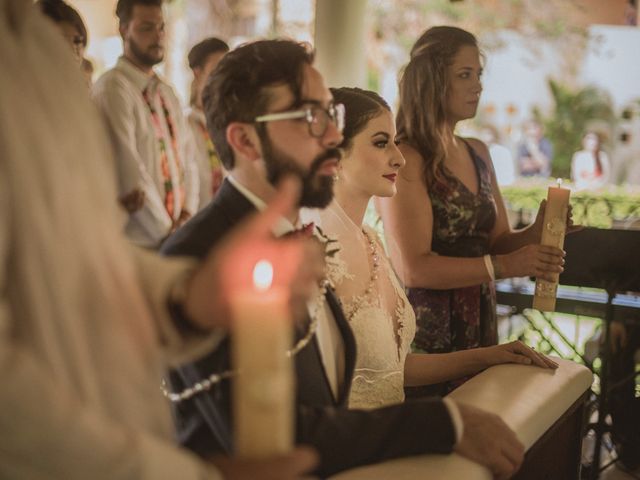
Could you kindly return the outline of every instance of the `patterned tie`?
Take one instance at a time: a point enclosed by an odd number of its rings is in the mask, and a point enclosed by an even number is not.
[[[212,195],[215,195],[220,187],[222,182],[222,172],[221,163],[218,156],[212,141],[203,122],[198,121],[197,123],[207,147],[207,151],[211,175]]]
[[[167,212],[172,219],[174,218],[174,198],[176,187],[174,186],[169,165],[169,160],[167,150],[167,140],[164,135],[161,123],[160,115],[154,105],[149,93],[149,86],[142,91],[144,100],[148,107],[151,115],[154,129],[160,152],[160,163],[165,195],[164,202]],[[183,208],[186,194],[184,189],[183,174],[181,170],[181,164],[179,156],[177,136],[175,127],[172,117],[164,99],[157,88],[154,93],[154,99],[158,99],[160,103],[169,134],[169,138],[180,183],[177,187],[180,203],[180,211]]]

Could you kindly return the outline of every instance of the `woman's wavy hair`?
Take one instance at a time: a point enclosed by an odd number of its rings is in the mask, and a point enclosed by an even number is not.
[[[398,140],[414,147],[424,159],[424,182],[429,186],[442,178],[443,163],[446,155],[446,103],[448,91],[447,67],[451,65],[455,56],[462,46],[479,46],[474,35],[460,28],[448,26],[436,26],[425,31],[415,43],[411,50],[409,63],[405,67],[400,80],[400,104],[396,119]]]
[[[345,123],[343,131],[343,139],[340,148],[346,151],[350,150],[353,144],[354,137],[358,135],[366,126],[371,119],[378,116],[383,110],[391,111],[390,107],[384,99],[375,92],[355,87],[341,87],[339,88],[330,88],[335,103],[342,103],[345,107]]]

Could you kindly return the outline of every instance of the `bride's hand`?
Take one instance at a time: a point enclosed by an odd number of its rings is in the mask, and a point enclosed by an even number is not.
[[[483,348],[482,352],[486,365],[489,366],[507,363],[515,363],[529,365],[535,365],[544,368],[549,368],[554,369],[558,368],[558,364],[546,356],[538,352],[519,341],[514,341],[509,343]]]

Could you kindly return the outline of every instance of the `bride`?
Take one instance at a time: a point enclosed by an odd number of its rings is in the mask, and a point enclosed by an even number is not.
[[[503,363],[533,364],[543,368],[557,368],[556,363],[519,342],[442,354],[411,353],[409,349],[415,333],[415,316],[403,289],[394,272],[375,231],[364,224],[364,216],[371,197],[390,197],[396,193],[395,181],[399,170],[405,162],[395,143],[395,126],[390,108],[382,98],[374,92],[346,87],[332,90],[335,102],[346,106],[342,161],[332,204],[324,210],[303,210],[301,214],[303,222],[314,222],[327,237],[336,241],[339,249],[328,261],[327,275],[342,303],[344,311],[356,338],[357,350],[356,368],[349,399],[349,407],[370,409],[404,401],[404,386],[428,385],[461,378],[478,372],[492,365]]]

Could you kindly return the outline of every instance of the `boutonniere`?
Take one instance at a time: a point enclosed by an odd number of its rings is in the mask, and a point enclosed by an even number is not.
[[[315,225],[315,237],[324,245],[325,255],[326,259],[331,259],[339,252],[340,248],[337,239],[331,237],[324,233],[324,232],[319,226]]]

